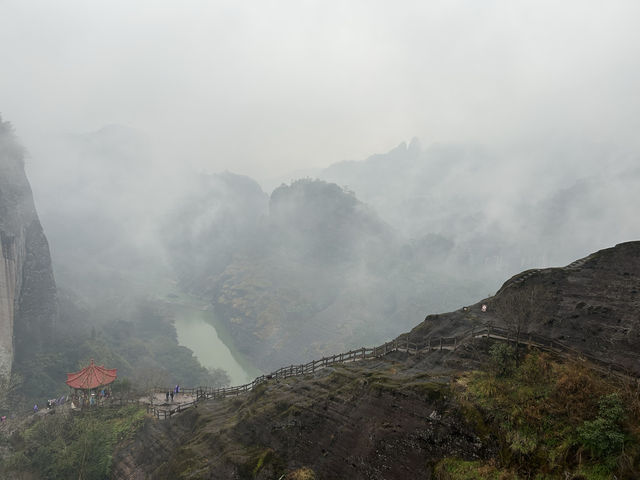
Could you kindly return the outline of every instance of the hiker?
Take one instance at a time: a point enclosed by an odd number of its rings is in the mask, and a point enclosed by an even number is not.
[[[170,393],[171,401],[172,403],[174,399],[174,393],[172,392]]]
[[[166,394],[166,402],[170,401],[169,400],[170,393],[167,391]]]
[[[484,303],[481,307],[481,311],[484,312],[488,311],[487,310],[487,305],[485,304]]]
[[[34,413],[37,413],[38,411],[38,407],[36,403],[33,408]]]

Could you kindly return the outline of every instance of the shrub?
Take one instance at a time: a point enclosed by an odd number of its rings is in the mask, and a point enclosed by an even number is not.
[[[489,350],[492,366],[497,376],[506,376],[512,372],[515,364],[515,352],[513,347],[504,343],[494,343]]]
[[[530,385],[540,385],[548,382],[551,374],[551,364],[548,353],[531,353],[525,357],[518,369],[517,374],[520,382]]]
[[[599,412],[597,418],[592,421],[585,421],[582,426],[578,429],[578,437],[583,446],[587,448],[595,458],[603,458],[621,452],[624,445],[625,437],[621,423],[624,417],[624,407],[621,398],[616,392],[602,397],[599,402]]]

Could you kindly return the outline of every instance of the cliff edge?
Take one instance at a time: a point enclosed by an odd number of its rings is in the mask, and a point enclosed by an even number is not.
[[[24,152],[14,137],[10,123],[0,120],[0,375],[9,375],[15,363],[19,363],[45,347],[53,338],[53,329],[57,313],[56,288],[52,269],[48,243],[37,215],[30,186],[24,171]]]

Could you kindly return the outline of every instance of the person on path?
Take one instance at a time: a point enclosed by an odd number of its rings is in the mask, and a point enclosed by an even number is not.
[[[169,400],[170,393],[167,391],[166,394],[166,402],[170,401]]]
[[[174,399],[174,392],[172,392],[170,393],[171,401],[172,403]]]
[[[36,413],[38,412],[38,408],[37,404],[34,404],[33,410],[35,414]]]

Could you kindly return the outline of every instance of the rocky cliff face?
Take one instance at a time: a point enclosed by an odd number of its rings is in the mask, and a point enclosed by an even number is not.
[[[619,244],[614,247],[601,250],[563,267],[527,270],[507,280],[494,296],[484,299],[477,303],[449,313],[427,316],[424,322],[413,329],[410,335],[417,339],[435,338],[460,334],[474,326],[491,325],[509,329],[513,336],[518,335],[526,339],[528,334],[540,334],[560,342],[574,350],[623,367],[636,375],[640,374],[640,258],[640,241],[632,241]],[[484,313],[481,308],[484,303],[488,308]]]
[[[9,375],[15,362],[20,362],[44,347],[46,343],[51,341],[56,313],[56,291],[48,245],[36,212],[30,187],[24,171],[23,152],[12,134],[10,124],[0,121],[0,375]]]
[[[165,422],[149,420],[141,432],[121,446],[114,456],[112,478],[145,479],[315,479],[393,479],[432,478],[432,466],[441,458],[448,455],[470,458],[479,458],[494,455],[495,446],[481,440],[468,424],[457,405],[451,399],[448,377],[437,373],[432,376],[424,374],[424,369],[436,370],[440,355],[427,359],[392,354],[382,359],[323,370],[311,378],[295,377],[267,384],[248,395],[230,401],[206,402],[174,419]]]

